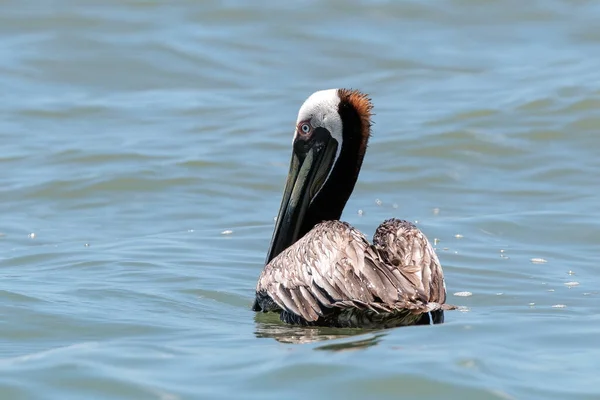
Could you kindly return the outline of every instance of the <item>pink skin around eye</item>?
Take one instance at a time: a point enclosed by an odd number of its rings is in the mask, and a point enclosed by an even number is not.
[[[310,121],[302,121],[298,123],[297,127],[297,131],[299,135],[304,135],[302,136],[310,135],[312,131],[312,128],[309,122]]]

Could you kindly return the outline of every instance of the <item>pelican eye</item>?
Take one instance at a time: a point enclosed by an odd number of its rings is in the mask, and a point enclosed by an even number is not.
[[[303,123],[300,127],[301,132],[304,134],[309,134],[311,130],[311,126],[307,123]]]

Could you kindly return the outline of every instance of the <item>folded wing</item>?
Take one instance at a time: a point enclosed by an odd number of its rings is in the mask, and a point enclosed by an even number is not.
[[[254,308],[266,311],[280,309],[293,313],[309,321],[315,321],[333,309],[356,308],[374,311],[378,313],[408,310],[417,313],[453,307],[440,304],[446,299],[443,277],[437,257],[425,236],[412,224],[394,219],[384,222],[376,231],[373,245],[369,244],[363,234],[346,223],[338,221],[328,221],[317,225],[299,241],[282,252],[265,267],[259,279],[256,290],[257,296]]]

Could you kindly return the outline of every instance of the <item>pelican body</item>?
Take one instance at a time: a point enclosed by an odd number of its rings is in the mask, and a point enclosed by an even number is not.
[[[386,327],[443,321],[443,311],[456,307],[445,304],[446,292],[442,268],[434,250],[424,234],[411,222],[395,219],[386,220],[376,230],[371,244],[360,231],[339,219],[357,181],[371,132],[371,101],[366,95],[356,90],[332,89],[316,92],[307,99],[300,109],[294,134],[292,156],[286,185],[264,268],[258,280],[253,311],[278,312],[282,321],[293,324],[341,327]]]

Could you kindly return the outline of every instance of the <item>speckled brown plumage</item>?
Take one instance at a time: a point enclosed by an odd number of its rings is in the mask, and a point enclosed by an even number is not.
[[[264,269],[259,278],[256,290],[256,310],[280,312],[282,321],[295,324],[349,327],[384,327],[415,324],[423,314],[431,311],[452,309],[456,307],[445,304],[445,289],[443,273],[434,250],[423,233],[410,222],[392,219],[381,224],[375,232],[373,244],[369,243],[363,234],[346,223],[338,221],[328,221],[318,224],[307,234],[272,260]]]

